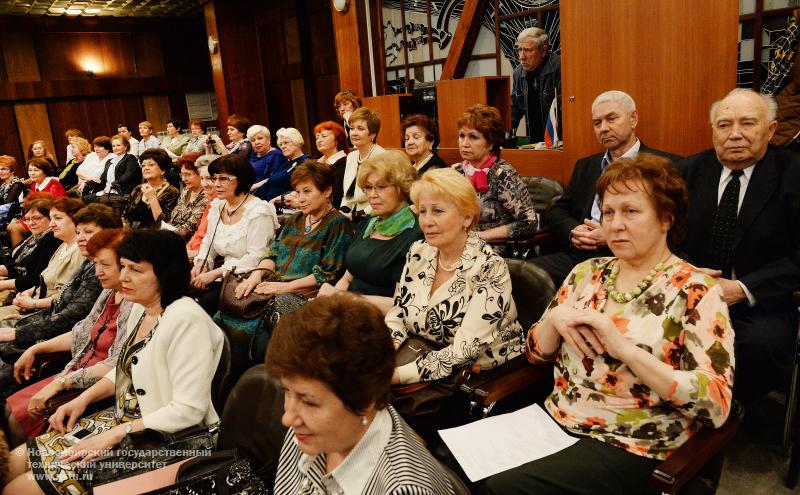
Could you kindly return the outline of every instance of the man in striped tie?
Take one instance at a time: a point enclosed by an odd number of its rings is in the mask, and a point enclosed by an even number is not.
[[[682,248],[689,261],[705,269],[722,285],[736,337],[734,395],[742,402],[751,402],[773,389],[781,389],[787,385],[794,355],[797,313],[791,302],[792,291],[800,288],[800,230],[796,227],[800,213],[800,155],[768,144],[777,126],[775,101],[771,96],[761,95],[749,89],[736,89],[711,106],[710,119],[714,148],[685,159],[677,165],[687,183],[689,195],[688,229]]]

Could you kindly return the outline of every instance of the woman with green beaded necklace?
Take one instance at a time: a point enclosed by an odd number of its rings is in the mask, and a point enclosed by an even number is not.
[[[404,153],[392,150],[381,154],[362,163],[358,173],[357,184],[365,193],[372,209],[371,216],[361,221],[345,258],[346,273],[335,285],[325,284],[320,288],[320,295],[331,294],[338,291],[349,291],[359,293],[386,313],[392,306],[395,289],[405,264],[406,254],[411,244],[423,237],[416,218],[409,206],[409,193],[411,185],[417,176],[416,170]]]
[[[547,489],[558,485],[558,493],[642,493],[655,466],[686,442],[701,427],[718,427],[725,423],[731,407],[734,358],[734,335],[721,286],[710,276],[674,255],[670,248],[679,244],[685,232],[688,197],[685,184],[670,160],[642,153],[635,158],[612,162],[596,184],[601,204],[601,224],[613,257],[595,258],[579,264],[571,271],[540,321],[528,333],[525,351],[530,362],[555,361],[554,390],[544,404],[552,417],[571,433],[581,437],[573,446],[547,458],[547,463],[535,461],[490,478],[481,494],[525,493],[554,493]]]

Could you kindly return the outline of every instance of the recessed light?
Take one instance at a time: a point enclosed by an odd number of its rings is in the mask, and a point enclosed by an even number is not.
[[[65,14],[70,15],[79,15],[83,12],[81,10],[77,9],[69,9],[65,11]]]
[[[101,9],[97,8],[88,8],[84,10],[84,13],[89,14],[93,14],[100,13],[101,11]]]

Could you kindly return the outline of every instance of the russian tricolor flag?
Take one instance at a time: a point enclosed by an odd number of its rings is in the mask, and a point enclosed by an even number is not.
[[[555,146],[559,140],[558,136],[557,121],[557,98],[553,98],[549,112],[545,128],[544,140],[547,147],[551,148]]]

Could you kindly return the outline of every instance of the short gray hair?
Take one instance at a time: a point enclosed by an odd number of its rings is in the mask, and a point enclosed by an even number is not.
[[[714,124],[714,118],[717,112],[718,108],[722,101],[730,97],[740,95],[756,95],[760,97],[766,106],[767,110],[766,117],[769,122],[776,120],[778,107],[775,99],[773,96],[757,92],[749,88],[736,88],[731,91],[723,98],[712,103],[709,113],[709,120],[712,125]]]
[[[268,128],[264,126],[260,125],[252,125],[247,131],[246,136],[248,140],[253,139],[256,135],[261,134],[265,135],[267,139],[271,139],[271,134]]]
[[[593,102],[591,108],[593,114],[599,104],[607,102],[612,102],[618,104],[625,112],[629,114],[636,110],[636,106],[635,102],[630,95],[622,91],[616,90],[609,90],[598,95]]]
[[[304,140],[301,133],[295,128],[289,127],[291,128],[281,128],[276,131],[276,137],[279,139],[283,137],[293,142],[297,146],[302,148],[304,145]]]
[[[523,30],[518,34],[517,38],[517,42],[518,42],[525,38],[531,38],[534,40],[536,48],[544,48],[548,47],[549,37],[546,31],[540,28],[536,27],[531,27]]]

